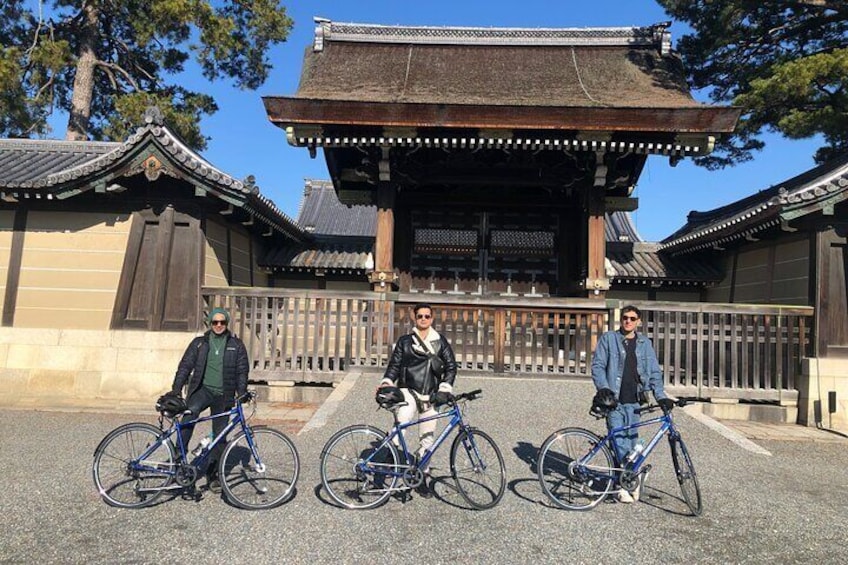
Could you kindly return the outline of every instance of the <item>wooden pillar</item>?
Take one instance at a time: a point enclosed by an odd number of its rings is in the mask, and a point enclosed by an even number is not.
[[[589,190],[587,201],[587,278],[585,282],[585,289],[589,298],[605,299],[605,293],[609,288],[609,280],[606,276],[605,263],[606,252],[605,237],[605,202],[603,189],[595,188]]]
[[[370,275],[369,279],[373,286],[374,290],[381,291],[391,290],[391,286],[396,282],[397,276],[394,270],[393,262],[395,221],[394,222],[395,187],[388,182],[380,181],[377,188],[377,209],[375,247],[374,270]]]
[[[2,319],[2,326],[13,327],[18,294],[25,235],[27,228],[28,209],[20,205],[15,211],[13,222],[13,230],[9,256]]]

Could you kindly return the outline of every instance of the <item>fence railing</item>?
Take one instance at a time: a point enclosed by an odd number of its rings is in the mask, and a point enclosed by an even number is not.
[[[813,309],[808,307],[694,303],[641,302],[636,304],[642,311],[644,333],[652,339],[661,365],[664,369],[666,385],[672,387],[677,393],[705,398],[716,397],[752,400],[790,401],[797,398],[797,379],[800,373],[800,359],[809,354]]]
[[[241,288],[205,288],[203,292],[207,307],[223,306],[231,312],[233,329],[244,339],[252,362],[253,380],[287,380],[306,383],[336,383],[347,371],[386,367],[394,339],[413,328],[412,307],[423,298],[418,294]],[[715,397],[778,401],[797,399],[796,384],[801,358],[807,355],[813,308],[784,306],[656,302],[637,302],[643,313],[642,331],[653,340],[667,385],[674,393],[705,398]],[[427,295],[435,315],[434,327],[451,342],[461,371],[482,371],[494,374],[550,377],[561,376],[590,377],[592,352],[602,331],[616,328],[622,302],[581,299],[500,300],[465,296]]]

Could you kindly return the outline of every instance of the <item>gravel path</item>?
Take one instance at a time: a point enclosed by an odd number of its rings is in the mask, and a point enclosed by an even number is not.
[[[0,563],[84,563],[222,562],[242,559],[252,563],[542,563],[765,563],[843,563],[848,495],[848,442],[816,443],[773,441],[759,442],[772,456],[747,451],[681,411],[676,418],[699,472],[705,507],[701,518],[689,517],[673,475],[666,446],[653,455],[654,467],[642,502],[628,506],[608,502],[589,512],[571,512],[550,507],[541,492],[535,474],[535,457],[542,442],[556,428],[582,425],[600,433],[604,427],[586,414],[593,387],[588,382],[459,377],[457,391],[483,388],[483,399],[471,403],[467,419],[493,436],[505,456],[509,487],[500,505],[490,511],[471,511],[444,480],[437,487],[437,497],[427,500],[416,497],[405,503],[395,499],[373,511],[348,511],[329,505],[320,485],[318,463],[321,447],[333,432],[346,425],[363,421],[387,429],[391,415],[377,409],[372,399],[378,376],[364,375],[357,378],[332,413],[322,412],[322,425],[309,426],[293,438],[300,452],[302,468],[296,496],[277,510],[253,512],[236,510],[208,492],[200,501],[167,499],[150,508],[132,511],[110,508],[99,499],[91,479],[92,454],[99,440],[112,428],[137,418],[119,414],[84,414],[3,410],[5,423],[0,432]],[[434,475],[447,474],[447,445],[435,463]]]

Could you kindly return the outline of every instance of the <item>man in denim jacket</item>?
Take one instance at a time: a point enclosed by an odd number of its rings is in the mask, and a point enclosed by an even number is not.
[[[599,395],[614,395],[618,405],[607,415],[607,426],[610,431],[616,427],[631,425],[639,422],[640,418],[636,411],[645,392],[651,390],[658,402],[667,398],[663,386],[663,377],[651,340],[636,331],[641,319],[641,313],[635,306],[629,305],[622,309],[620,329],[616,331],[608,331],[602,335],[593,354],[592,367],[592,377]],[[638,432],[634,430],[627,433],[616,434],[613,439],[616,457],[619,465],[624,466],[627,454],[631,452],[638,438]],[[629,503],[638,500],[639,490],[632,493],[622,490],[619,495],[619,502]]]

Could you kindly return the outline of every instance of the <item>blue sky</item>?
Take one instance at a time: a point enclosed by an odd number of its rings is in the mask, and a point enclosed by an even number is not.
[[[422,0],[415,2],[399,0],[342,0],[284,1],[294,26],[287,42],[275,48],[271,55],[274,68],[268,81],[256,92],[238,91],[225,82],[210,84],[197,75],[188,74],[179,78],[186,86],[211,93],[219,103],[219,111],[202,122],[203,132],[212,138],[203,156],[219,168],[237,178],[254,174],[261,191],[292,217],[296,217],[303,189],[303,178],[328,178],[322,153],[312,160],[305,149],[287,145],[284,131],[269,123],[261,99],[262,95],[292,95],[296,92],[304,49],[311,44],[314,29],[313,16],[319,16],[342,22],[359,22],[392,25],[478,26],[483,27],[592,27],[648,25],[670,19],[654,0],[523,0],[518,2],[499,0]],[[663,239],[685,223],[688,211],[713,209],[785,180],[812,167],[812,156],[818,145],[813,141],[788,141],[776,135],[767,135],[766,149],[756,154],[753,162],[716,172],[705,171],[685,160],[672,169],[666,157],[650,156],[634,193],[639,199],[639,209],[633,214],[638,228],[645,240],[653,241]],[[673,43],[689,30],[684,24],[675,22],[671,28]],[[65,130],[57,130],[54,135],[61,138]]]

